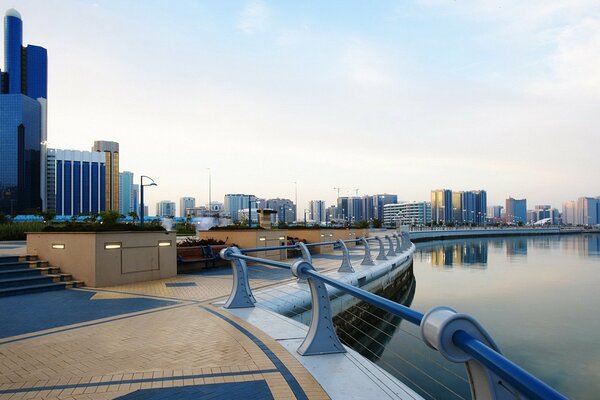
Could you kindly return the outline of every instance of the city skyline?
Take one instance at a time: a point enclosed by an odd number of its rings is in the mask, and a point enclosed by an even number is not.
[[[503,204],[506,197],[527,198],[529,204],[551,204],[558,208],[563,202],[600,194],[599,182],[585,177],[600,167],[593,145],[598,82],[595,71],[600,64],[600,15],[597,3],[583,1],[568,5],[557,2],[503,2],[501,8],[488,1],[474,6],[434,1],[407,3],[352,4],[343,8],[325,4],[294,5],[255,1],[216,5],[191,2],[167,9],[157,4],[69,2],[48,5],[40,1],[23,1],[18,4],[1,1],[3,11],[16,5],[26,26],[22,43],[35,43],[49,50],[48,138],[50,148],[85,149],[98,138],[120,142],[120,170],[153,177],[159,186],[145,192],[147,205],[165,198],[192,195],[202,204],[208,202],[208,170],[212,171],[212,199],[222,199],[226,193],[252,193],[264,198],[294,198],[297,185],[299,205],[323,198],[328,206],[336,203],[335,187],[361,188],[359,194],[396,193],[401,201],[423,201],[435,187],[486,188],[489,204]],[[267,152],[269,161],[259,160]]]

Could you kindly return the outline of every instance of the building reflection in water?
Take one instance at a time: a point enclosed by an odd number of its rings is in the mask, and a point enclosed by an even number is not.
[[[568,253],[577,255],[581,257],[600,257],[600,234],[583,234],[583,240],[578,240],[578,237],[574,236],[569,236],[562,238],[560,242],[563,250]]]
[[[435,247],[430,250],[431,254],[431,265],[447,268],[451,268],[455,266],[459,266],[469,268],[486,268],[488,260],[488,241],[476,241],[472,242],[455,244],[441,245]]]
[[[509,258],[520,257],[526,257],[528,250],[528,244],[527,239],[523,238],[517,238],[513,239],[506,239],[506,254]]]

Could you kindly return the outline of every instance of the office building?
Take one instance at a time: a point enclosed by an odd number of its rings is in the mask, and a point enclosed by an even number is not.
[[[188,209],[192,209],[196,207],[196,199],[193,197],[181,197],[179,200],[179,216],[185,219],[188,215]]]
[[[511,197],[506,199],[505,214],[505,219],[506,223],[511,224],[516,224],[523,223],[523,224],[527,222],[527,210],[526,199],[515,199]]]
[[[134,174],[128,171],[124,171],[119,174],[119,212],[123,215],[127,216],[129,213],[133,211],[137,212],[137,208],[134,203]]]
[[[172,217],[176,216],[176,203],[168,200],[162,200],[156,204],[156,215],[160,217]]]
[[[46,170],[47,114],[47,51],[42,47],[30,45],[23,47],[23,27],[21,15],[15,9],[8,9],[4,19],[4,53],[5,59],[4,70],[0,70],[0,211],[13,214],[22,212],[28,209],[45,210],[46,189],[45,180]]]
[[[240,221],[239,210],[251,208],[252,209],[256,207],[257,196],[246,194],[226,194],[224,197],[224,211],[225,215],[229,217],[234,221]]]
[[[46,201],[48,211],[54,211],[58,215],[69,216],[83,214],[93,214],[105,210],[105,158],[102,154],[94,152],[73,150],[47,149],[47,192]]]
[[[487,209],[488,218],[497,222],[501,219],[502,215],[503,206],[499,205],[495,205],[497,206],[489,206]]]
[[[105,209],[119,211],[119,145],[117,142],[107,141],[95,141],[91,151],[103,153],[105,158],[105,191],[106,195],[105,202]]]
[[[391,203],[383,206],[384,214],[383,223],[385,227],[394,228],[403,225],[423,225],[431,223],[431,204],[427,202],[407,202],[397,204]]]
[[[321,200],[313,200],[309,202],[309,206],[308,208],[311,216],[311,220],[316,224],[324,224],[327,220],[326,209],[326,205],[325,201]]]
[[[337,219],[338,210],[336,205],[332,205],[326,208],[326,220],[327,222],[331,222]]]

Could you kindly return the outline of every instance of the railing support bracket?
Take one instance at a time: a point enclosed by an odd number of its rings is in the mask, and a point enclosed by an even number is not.
[[[346,272],[351,273],[355,272],[355,271],[352,266],[348,249],[346,245],[343,240],[339,239],[337,242],[340,246],[342,251],[342,261],[341,265],[337,271],[338,272]]]
[[[231,262],[233,273],[233,285],[231,293],[224,307],[227,309],[238,308],[245,308],[254,307],[256,300],[253,295],[250,287],[247,270],[247,266],[245,260],[229,257],[229,254],[242,254],[238,247],[230,247],[221,250],[220,255],[222,259],[228,260]]]
[[[370,246],[366,238],[364,237],[360,237],[360,240],[364,246],[365,250],[364,258],[363,259],[361,263],[361,265],[374,265],[374,262],[372,258],[370,250]]]

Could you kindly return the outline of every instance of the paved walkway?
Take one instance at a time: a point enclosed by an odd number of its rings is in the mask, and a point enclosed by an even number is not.
[[[288,350],[258,329],[231,314],[211,304],[229,294],[232,283],[230,268],[221,268],[196,274],[179,275],[175,278],[99,289],[78,289],[0,298],[0,399],[52,398],[65,399],[113,399],[205,398],[284,399],[301,398],[320,399],[329,398],[324,390]],[[290,271],[262,266],[251,266],[251,287],[264,287],[293,279]],[[314,257],[317,268],[323,270],[338,268],[340,257]],[[362,250],[352,250],[353,260],[362,257]]]

